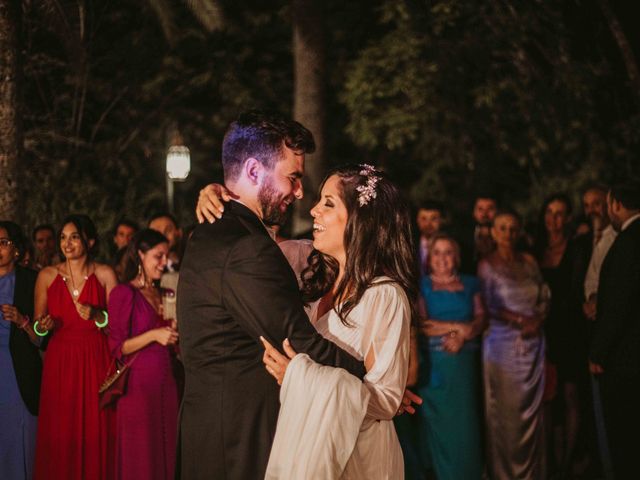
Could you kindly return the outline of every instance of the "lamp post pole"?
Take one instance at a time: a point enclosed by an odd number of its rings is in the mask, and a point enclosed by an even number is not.
[[[168,173],[166,175],[166,187],[168,207],[170,213],[174,215],[174,183],[172,179],[170,177]]]

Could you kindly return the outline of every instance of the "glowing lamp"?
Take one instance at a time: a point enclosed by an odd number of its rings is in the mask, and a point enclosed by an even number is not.
[[[184,181],[190,173],[190,153],[188,147],[181,145],[173,145],[168,150],[166,160],[166,172],[169,179],[173,181]]]

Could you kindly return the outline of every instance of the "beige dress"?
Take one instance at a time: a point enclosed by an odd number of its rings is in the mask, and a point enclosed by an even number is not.
[[[290,362],[281,390],[281,407],[276,434],[266,475],[267,479],[404,479],[403,457],[392,420],[401,402],[406,383],[409,358],[410,303],[403,290],[387,277],[378,277],[348,317],[349,326],[343,324],[335,311],[331,310],[321,317],[317,317],[317,303],[310,306],[308,313],[317,331],[357,358],[364,359],[371,348],[375,355],[375,363],[362,382],[341,369],[323,366],[315,363],[306,355],[299,354]]]

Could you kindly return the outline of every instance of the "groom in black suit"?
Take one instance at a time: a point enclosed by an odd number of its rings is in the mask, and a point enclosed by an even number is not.
[[[204,479],[263,479],[276,427],[279,406],[279,388],[262,363],[263,347],[258,337],[263,336],[274,345],[281,345],[286,337],[297,352],[306,353],[318,363],[344,368],[361,379],[365,373],[364,365],[317,333],[305,314],[295,275],[264,224],[282,224],[291,203],[303,196],[302,183],[304,154],[314,151],[314,142],[310,132],[300,124],[274,115],[251,112],[242,115],[228,128],[223,143],[222,159],[226,186],[238,197],[226,205],[224,217],[213,224],[203,224],[196,228],[186,250],[182,263],[177,296],[181,351],[185,369],[185,390],[180,414],[176,478],[187,480]]]
[[[592,374],[599,375],[604,416],[615,478],[620,479],[637,478],[637,437],[640,433],[640,187],[636,183],[613,187],[608,194],[608,207],[610,220],[615,229],[620,232],[605,258],[601,268],[597,298],[596,318],[590,352],[590,369]]]

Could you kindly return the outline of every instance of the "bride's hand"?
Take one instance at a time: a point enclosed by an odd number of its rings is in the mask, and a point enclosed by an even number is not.
[[[413,405],[422,405],[423,401],[421,397],[417,395],[407,388],[404,393],[401,403],[396,415],[400,415],[406,412],[412,415],[415,413],[415,409]]]
[[[286,372],[287,367],[290,361],[297,353],[292,348],[287,338],[283,343],[283,348],[287,356],[283,355],[268,342],[262,335],[260,338],[265,348],[265,352],[263,356],[263,362],[267,371],[276,379],[279,385],[281,386]]]
[[[196,208],[196,215],[199,223],[204,223],[205,219],[210,223],[212,223],[221,218],[224,210],[224,206],[223,202],[227,202],[234,198],[233,194],[222,185],[213,183],[215,184],[209,184],[200,191],[198,201]]]

